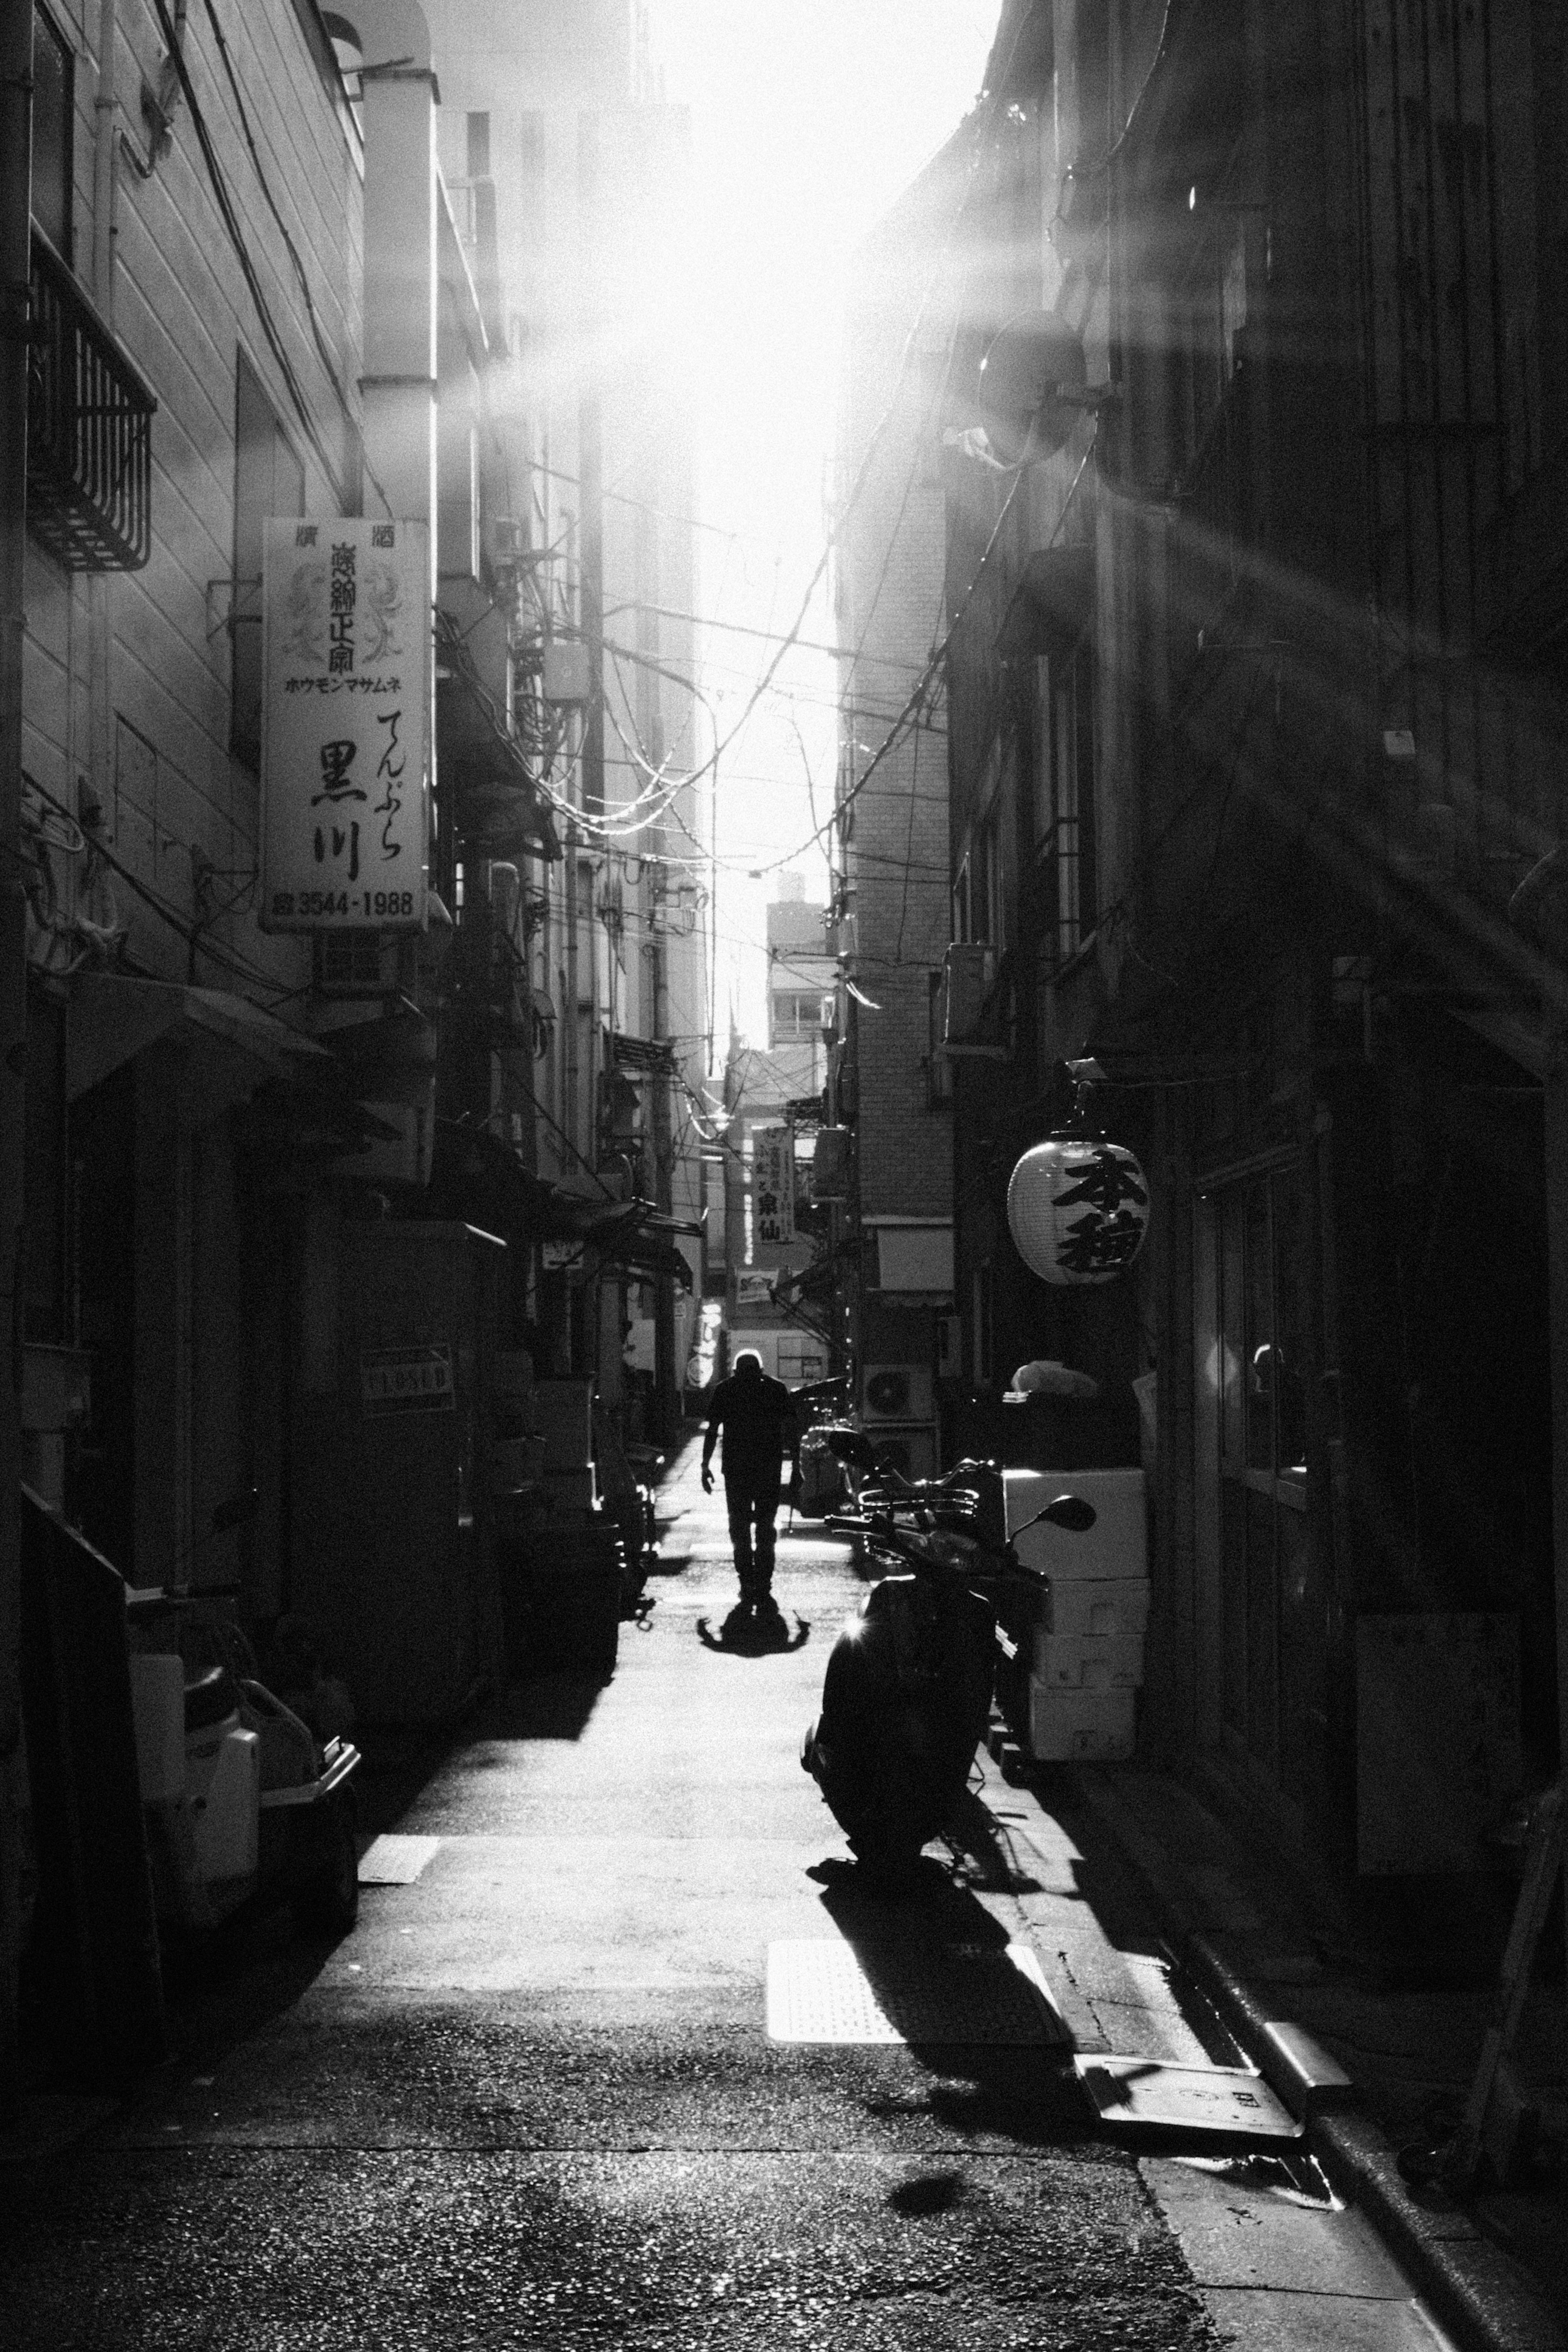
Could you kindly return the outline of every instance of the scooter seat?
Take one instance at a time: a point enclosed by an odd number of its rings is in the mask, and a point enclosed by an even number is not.
[[[183,1726],[186,1735],[217,1725],[239,1707],[239,1694],[232,1675],[222,1664],[214,1664],[183,1685]]]

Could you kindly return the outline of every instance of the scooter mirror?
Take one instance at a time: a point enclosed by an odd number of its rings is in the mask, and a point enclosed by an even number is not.
[[[1093,1507],[1083,1498],[1071,1494],[1064,1494],[1045,1506],[1025,1525],[1032,1526],[1046,1522],[1072,1533],[1085,1533],[1096,1524],[1097,1514]]]

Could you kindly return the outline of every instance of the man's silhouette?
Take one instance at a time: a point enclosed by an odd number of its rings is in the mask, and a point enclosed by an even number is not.
[[[715,1389],[704,1447],[701,1477],[705,1492],[713,1492],[712,1454],[723,1431],[723,1471],[729,1528],[743,1605],[765,1614],[776,1610],[770,1592],[775,1557],[775,1519],[781,1495],[781,1457],[787,1448],[791,1458],[791,1489],[799,1484],[799,1426],[792,1398],[784,1384],[766,1375],[756,1352],[745,1349],[737,1356],[733,1373]]]

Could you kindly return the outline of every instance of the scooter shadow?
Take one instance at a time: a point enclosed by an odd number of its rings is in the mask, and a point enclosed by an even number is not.
[[[716,1632],[709,1618],[701,1615],[696,1622],[696,1633],[705,1647],[712,1651],[749,1657],[787,1654],[803,1648],[811,1636],[811,1622],[797,1615],[792,1632],[786,1619],[758,1620],[739,1607],[731,1611]]]
[[[905,2032],[904,2048],[934,2080],[919,2099],[875,2099],[867,2102],[873,2113],[924,2111],[945,2127],[967,2136],[998,2135],[1027,2145],[1054,2145],[1092,2137],[1095,2128],[1076,2080],[1070,2042],[1051,2039],[1049,2021],[1042,2020],[1040,2038],[946,2039],[930,2032],[931,1992],[960,1969],[965,1975],[989,1963],[993,1979],[1007,1988],[1009,1931],[943,1864],[926,1854],[896,1886],[885,1886],[849,1860],[827,1860],[807,1874],[822,1885],[821,1905],[852,1950],[881,2010]],[[909,2006],[912,1981],[922,1989],[918,2011]]]

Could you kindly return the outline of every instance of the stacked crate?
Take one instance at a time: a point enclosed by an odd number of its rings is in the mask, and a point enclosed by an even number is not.
[[[622,1549],[619,1529],[600,1509],[592,1452],[592,1383],[587,1380],[538,1380],[533,1390],[533,1423],[542,1448],[542,1465],[535,1498],[538,1507],[527,1519],[526,1571],[523,1586],[525,1656],[528,1665],[562,1667],[603,1678],[614,1670],[623,1581]]]
[[[1040,1760],[1118,1761],[1131,1756],[1134,1747],[1135,1691],[1142,1685],[1149,1597],[1145,1475],[1140,1469],[1070,1472],[1009,1471],[1005,1474],[1008,1527],[1022,1563],[1050,1578],[1033,1632],[1027,1729],[1029,1751]],[[1044,1523],[1028,1527],[1034,1514],[1064,1492],[1078,1496],[1095,1508],[1095,1525],[1076,1535]]]

